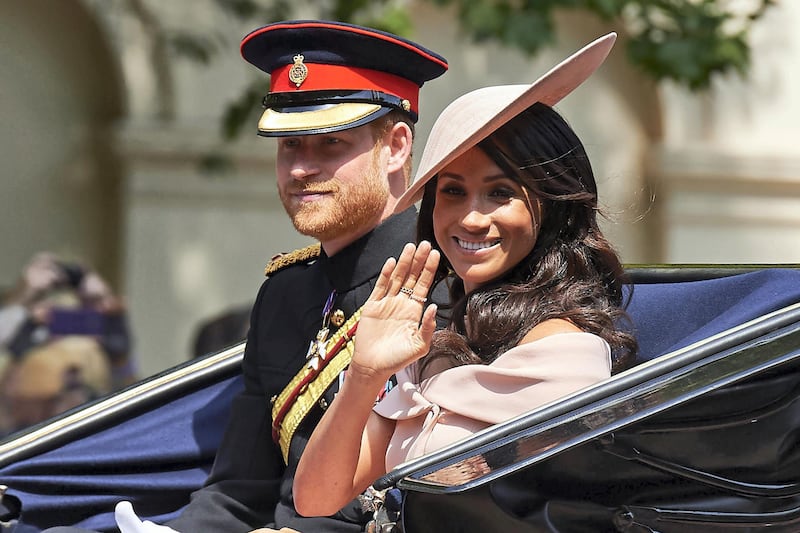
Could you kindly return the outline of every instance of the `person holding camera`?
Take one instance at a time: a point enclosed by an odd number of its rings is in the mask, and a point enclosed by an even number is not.
[[[16,285],[6,297],[0,310],[0,347],[7,362],[0,374],[2,385],[2,402],[6,412],[5,420],[0,421],[0,432],[11,432],[50,417],[78,404],[133,382],[136,378],[130,355],[130,340],[124,303],[97,272],[80,264],[61,261],[54,253],[42,252],[35,255],[23,269]]]

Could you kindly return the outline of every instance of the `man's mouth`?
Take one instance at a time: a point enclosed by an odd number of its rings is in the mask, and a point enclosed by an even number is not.
[[[301,201],[313,201],[321,198],[326,195],[330,194],[330,191],[312,190],[305,190],[301,191],[297,191],[292,195]]]

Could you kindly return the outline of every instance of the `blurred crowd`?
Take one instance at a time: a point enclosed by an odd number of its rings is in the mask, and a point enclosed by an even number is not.
[[[76,406],[126,386],[137,379],[127,315],[123,299],[113,292],[106,280],[97,272],[86,265],[63,261],[53,254],[45,252],[35,255],[23,269],[15,285],[6,291],[0,305],[0,437],[30,426]]]

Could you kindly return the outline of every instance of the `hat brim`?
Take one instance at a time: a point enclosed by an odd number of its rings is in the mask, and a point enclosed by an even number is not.
[[[475,90],[460,97],[447,106],[437,119],[430,133],[413,182],[399,200],[395,212],[404,210],[420,199],[424,185],[444,167],[532,105],[538,102],[553,106],[584,82],[604,62],[616,39],[616,33],[612,32],[592,42],[557,65],[530,85],[510,85],[487,87]]]
[[[343,103],[280,109],[266,109],[259,120],[258,127],[259,136],[274,137],[328,133],[357,127],[372,121],[389,112],[391,109],[377,104],[361,103]]]

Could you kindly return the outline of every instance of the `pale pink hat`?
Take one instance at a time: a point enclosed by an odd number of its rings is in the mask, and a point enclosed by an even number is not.
[[[616,39],[616,33],[612,32],[592,42],[563,61],[530,85],[525,84],[484,87],[465,94],[448,105],[438,117],[429,136],[414,179],[411,185],[399,200],[395,212],[400,212],[420,199],[426,182],[448,164],[487,137],[496,130],[535,103],[540,102],[552,107],[585,81],[604,62]]]

